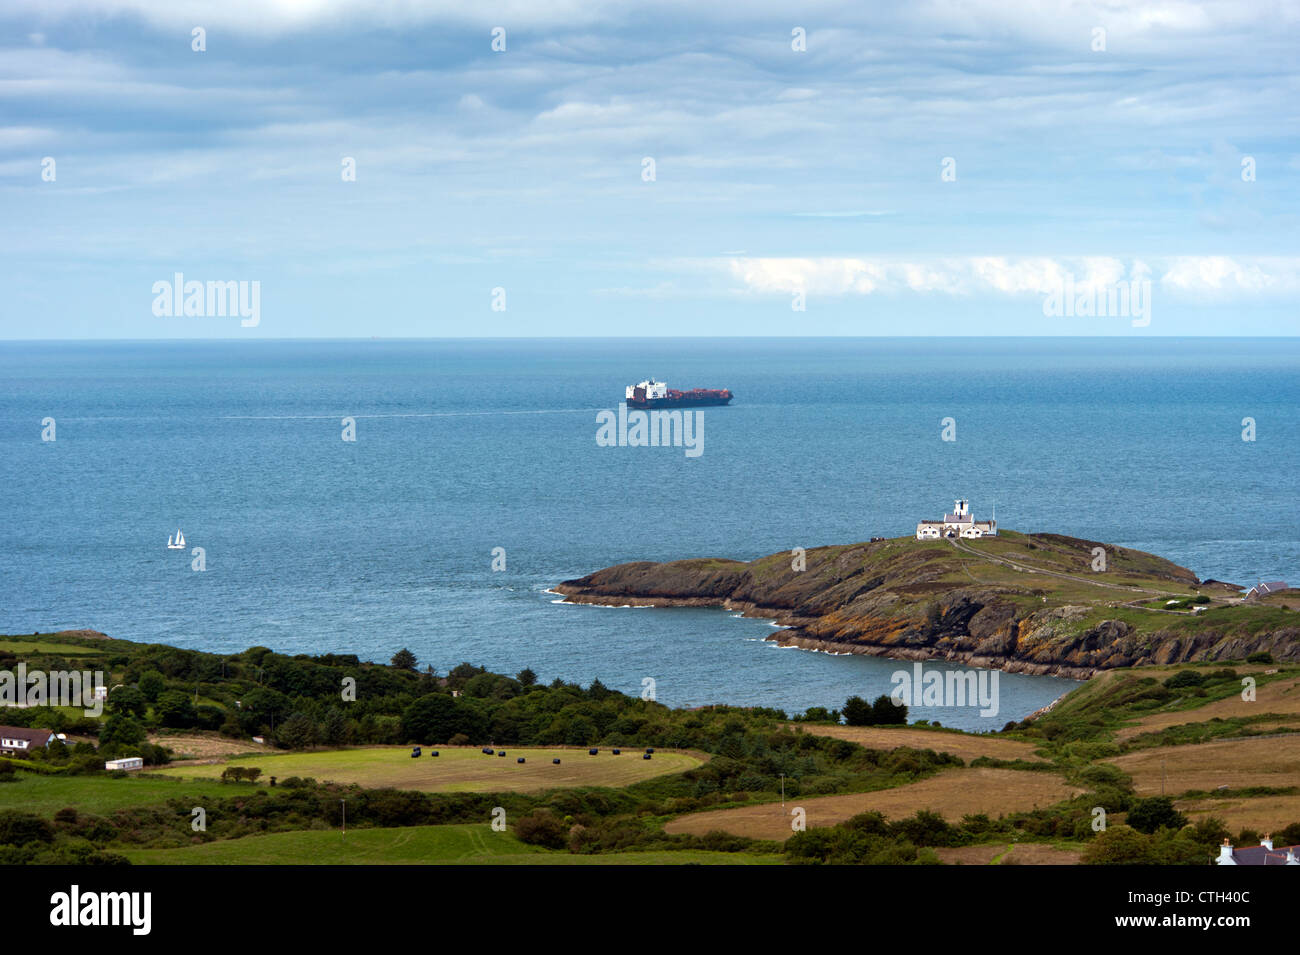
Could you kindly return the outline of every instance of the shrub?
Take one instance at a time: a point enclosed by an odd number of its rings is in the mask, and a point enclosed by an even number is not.
[[[1187,822],[1186,818],[1173,807],[1173,799],[1163,796],[1137,800],[1129,810],[1127,820],[1128,825],[1139,832],[1150,834],[1162,827],[1173,829],[1181,829]]]
[[[50,823],[38,816],[30,813],[9,810],[0,812],[0,844],[19,845],[35,842],[51,843],[54,839],[54,831]]]
[[[568,842],[569,826],[547,809],[537,809],[517,820],[514,825],[515,835],[522,841],[529,844],[542,846],[553,849],[564,849]]]

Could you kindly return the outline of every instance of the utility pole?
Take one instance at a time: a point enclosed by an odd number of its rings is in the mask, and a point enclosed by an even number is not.
[[[340,801],[342,808],[342,834],[345,839],[346,833],[346,799],[341,799]]]

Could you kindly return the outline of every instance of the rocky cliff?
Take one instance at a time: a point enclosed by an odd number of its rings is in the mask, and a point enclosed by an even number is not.
[[[1300,660],[1300,614],[1283,606],[1243,602],[1233,585],[1198,579],[1192,572],[1152,554],[1060,535],[1005,533],[985,540],[919,542],[909,538],[784,552],[750,561],[703,559],[620,564],[555,586],[568,602],[614,605],[722,606],[773,620],[785,627],[769,639],[806,648],[914,659],[941,659],[1014,671],[1086,678],[1100,669],[1155,663],[1238,659],[1263,650],[1279,660]]]

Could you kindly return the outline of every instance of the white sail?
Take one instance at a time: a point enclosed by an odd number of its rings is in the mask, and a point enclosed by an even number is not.
[[[167,545],[170,549],[174,546],[173,539],[172,535],[169,535]]]
[[[179,547],[185,547],[185,540],[182,532],[178,529],[177,535],[176,546]]]

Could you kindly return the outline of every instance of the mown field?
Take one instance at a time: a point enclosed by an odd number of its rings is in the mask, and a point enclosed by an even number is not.
[[[990,736],[903,726],[855,726],[805,723],[796,725],[805,732],[842,739],[873,749],[893,749],[904,746],[950,753],[966,761],[982,757],[1005,760],[1045,761],[1036,752],[1037,746],[1033,743]]]
[[[439,757],[430,757],[428,748],[420,758],[410,758],[410,747],[370,747],[353,749],[236,757],[229,762],[170,766],[159,771],[164,776],[217,780],[228,764],[261,768],[264,780],[272,775],[281,780],[295,776],[368,787],[390,787],[430,792],[532,792],[555,788],[594,786],[621,787],[650,778],[681,772],[701,765],[704,760],[686,753],[657,751],[651,760],[643,760],[640,749],[626,750],[616,757],[609,748],[602,748],[597,756],[589,756],[586,749],[524,747],[507,749],[507,757],[487,756],[475,747],[438,747]],[[518,765],[516,758],[524,757],[528,762]],[[552,759],[561,758],[561,764],[553,765]]]
[[[425,826],[396,829],[357,829],[344,834],[337,830],[275,833],[175,849],[129,849],[121,851],[132,863],[143,865],[314,865],[435,864],[547,865],[781,864],[783,856],[701,851],[661,851],[608,853],[597,855],[577,855],[526,845],[509,832],[495,832],[487,823],[472,825]]]
[[[1054,773],[990,768],[950,769],[922,781],[894,788],[863,793],[786,800],[784,809],[779,802],[694,813],[671,820],[664,828],[668,833],[701,835],[716,830],[755,839],[784,840],[792,836],[791,813],[796,806],[805,809],[807,828],[833,826],[863,812],[878,811],[890,820],[910,816],[920,809],[929,809],[955,822],[965,815],[983,813],[992,816],[1053,805],[1083,791],[1069,786]]]

